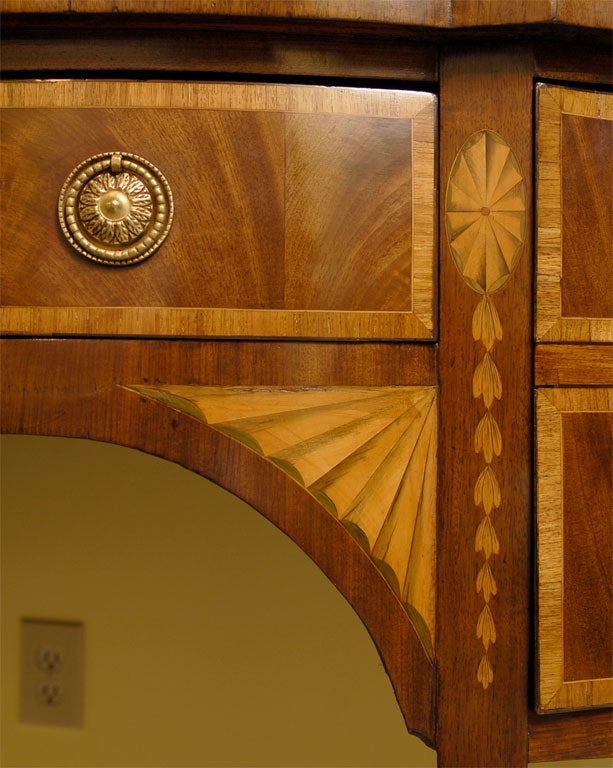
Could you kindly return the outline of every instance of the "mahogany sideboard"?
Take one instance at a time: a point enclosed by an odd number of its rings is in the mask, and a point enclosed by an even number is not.
[[[2,259],[0,265],[3,432],[84,437],[133,447],[179,463],[239,495],[297,542],[347,598],[371,633],[393,685],[408,728],[436,748],[441,766],[505,766],[612,754],[611,514],[613,282],[611,206],[613,97],[610,92],[613,3],[597,0],[4,0],[2,4]]]

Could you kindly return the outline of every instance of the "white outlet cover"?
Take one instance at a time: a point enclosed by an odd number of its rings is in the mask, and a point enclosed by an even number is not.
[[[70,727],[83,727],[84,660],[84,625],[78,622],[23,619],[21,623],[21,659],[20,720],[25,723]]]

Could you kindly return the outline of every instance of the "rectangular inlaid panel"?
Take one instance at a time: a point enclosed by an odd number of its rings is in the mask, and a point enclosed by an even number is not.
[[[74,82],[2,83],[2,258],[0,275],[3,331],[8,333],[306,337],[430,339],[434,338],[435,98],[432,94],[378,90],[247,84]],[[160,170],[173,192],[174,218],[166,239],[152,256],[126,266],[92,262],[69,244],[58,222],[58,195],[72,169],[95,154],[116,152],[138,155]],[[117,222],[100,217],[99,199],[105,187],[86,210],[101,220],[95,237],[113,239],[111,248],[125,235],[128,250],[140,210],[135,203]],[[76,216],[82,215],[86,185],[75,196]],[[108,172],[102,182],[112,187],[118,177]]]
[[[611,193],[611,184],[613,169],[613,121],[591,117],[563,114],[562,119],[562,157],[566,159],[562,165],[562,294],[562,317],[588,317],[613,318],[613,260],[611,256],[611,245],[613,241],[613,201]]]
[[[611,601],[611,593],[613,582],[612,500],[613,412],[562,413],[563,519],[564,578],[564,680],[596,679],[610,677],[613,672],[613,607]]]
[[[537,487],[538,617],[538,707],[542,711],[604,706],[613,702],[613,610],[612,606],[613,554],[613,389],[552,388],[539,390],[537,394]]]
[[[568,342],[613,342],[613,212],[611,194],[611,178],[613,171],[613,95],[540,84],[537,89],[537,250],[536,336],[539,341]]]

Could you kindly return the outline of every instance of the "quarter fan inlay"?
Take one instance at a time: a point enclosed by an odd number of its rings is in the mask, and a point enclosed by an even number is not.
[[[435,622],[435,545],[437,421],[436,390],[432,387],[239,388],[168,385],[156,388],[132,387],[136,391],[190,415],[236,439],[270,460],[303,486],[350,531],[369,554],[401,600],[428,654],[433,657]]]
[[[494,523],[495,513],[499,515],[504,502],[494,464],[503,451],[501,432],[491,408],[502,398],[503,381],[494,359],[494,345],[503,339],[503,329],[491,295],[506,283],[516,266],[522,251],[526,230],[526,201],[524,180],[517,160],[505,140],[494,131],[482,130],[470,136],[460,150],[454,162],[447,186],[445,224],[451,252],[457,267],[467,285],[481,296],[472,318],[472,336],[483,347],[483,355],[473,374],[472,393],[475,400],[482,399],[484,408],[474,434],[474,451],[483,456],[484,466],[474,484],[474,504],[484,512],[475,534],[475,551],[481,555],[481,563],[476,580],[476,589],[483,599],[483,604],[476,626],[476,635],[482,646],[482,656],[477,669],[477,679],[486,690],[493,681],[494,673],[489,653],[497,638],[492,601],[498,590],[493,567],[493,557],[501,551]]]

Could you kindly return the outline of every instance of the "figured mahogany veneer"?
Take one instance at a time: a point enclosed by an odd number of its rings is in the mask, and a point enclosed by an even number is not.
[[[2,232],[5,254],[0,267],[4,332],[90,334],[430,338],[434,331],[434,180],[435,98],[430,94],[359,89],[216,84],[55,82],[3,84],[2,139],[5,153],[13,152],[13,163],[3,165],[4,202]],[[103,151],[132,151],[156,165],[169,181],[175,204],[175,220],[163,248],[136,268],[108,270],[87,262],[69,246],[58,227],[55,210],[60,189],[76,162]]]
[[[613,655],[611,587],[613,577],[610,556],[613,547],[611,521],[613,434],[613,390],[572,388],[539,389],[537,397],[537,505],[538,567],[539,708],[543,711],[606,705],[613,701]]]
[[[537,653],[537,708],[542,712],[596,707],[613,704],[613,658],[611,572],[611,514],[613,510],[611,388],[613,365],[613,262],[610,255],[613,238],[610,183],[613,166],[613,99],[609,93],[542,84],[537,87],[537,246],[536,333],[539,343],[536,350],[536,425]]]
[[[412,540],[417,543],[411,570],[423,571],[420,590],[411,594],[392,589],[390,582],[399,580],[392,569],[400,559],[390,551],[391,565],[382,569],[362,538],[374,529],[368,520],[360,523],[368,533],[356,536],[359,527],[344,526],[337,515],[288,470],[288,453],[281,456],[283,468],[250,441],[234,439],[238,431],[254,430],[254,419],[249,426],[234,423],[230,431],[207,423],[205,413],[216,423],[219,413],[236,413],[236,400],[242,400],[242,412],[255,416],[263,401],[281,401],[292,391],[293,397],[314,402],[361,400],[355,407],[332,405],[344,425],[350,465],[370,454],[371,473],[363,466],[357,475],[365,481],[381,461],[385,465],[379,476],[381,490],[391,489],[391,505],[403,481],[394,487],[392,467],[404,458],[402,450],[385,462],[386,441],[373,445],[381,429],[376,416],[364,425],[372,409],[363,400],[378,402],[380,393],[387,391],[392,406],[402,417],[409,442],[420,434],[419,423],[412,427],[417,411],[410,406],[411,396],[391,384],[404,380],[412,393],[424,393],[431,402],[436,384],[433,346],[321,343],[130,340],[12,339],[1,341],[0,356],[11,376],[2,376],[2,431],[87,437],[137,448],[179,463],[225,487],[251,504],[298,543],[347,597],[371,632],[396,688],[407,725],[429,743],[434,741],[433,701],[435,685],[435,668],[427,626],[433,613],[432,497],[422,509],[418,498],[414,509],[418,522]],[[304,439],[298,447],[304,458],[309,445],[325,443],[326,420],[316,408],[311,416],[294,412],[294,423],[281,421],[282,406],[276,406],[277,435],[260,420],[260,444],[266,448],[299,433],[295,423],[301,424]],[[213,398],[215,409],[184,406],[187,401],[168,397],[178,381],[185,384],[177,390],[199,402]],[[46,394],[37,404],[21,399],[25,387],[37,380]],[[378,504],[371,498],[367,515],[382,516],[381,493]],[[401,436],[390,415],[389,402],[378,417],[391,421],[390,430]],[[436,449],[430,433],[425,435],[425,459]],[[427,475],[435,484],[436,475],[431,465]],[[373,437],[361,444],[366,427]],[[430,426],[437,414],[428,407]],[[329,450],[338,451],[337,443],[328,441]],[[408,483],[402,495],[413,493]],[[393,514],[386,527],[394,529]],[[408,601],[418,607],[407,612]],[[419,449],[416,458],[422,460],[424,451]]]
[[[613,342],[613,337],[613,266],[608,256],[613,238],[613,218],[609,183],[613,169],[613,97],[609,94],[540,84],[537,88],[537,150],[538,158],[537,239],[536,334],[539,341],[580,342]]]

